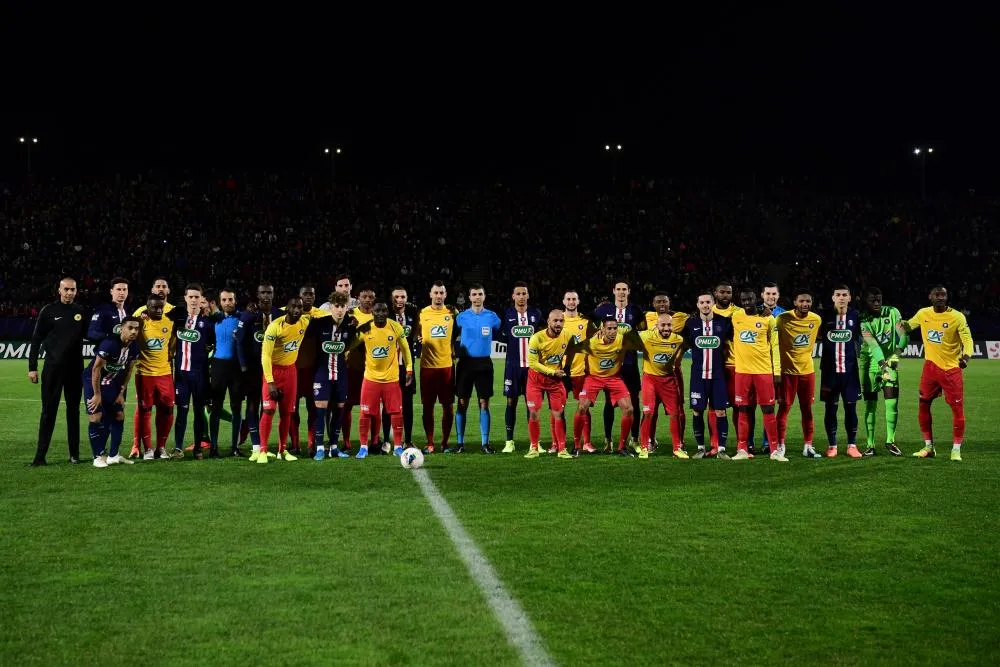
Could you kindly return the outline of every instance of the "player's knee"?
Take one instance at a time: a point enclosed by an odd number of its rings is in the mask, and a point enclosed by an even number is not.
[[[631,405],[626,406],[622,406],[621,411],[622,409],[622,417],[628,417],[633,416],[634,411]]]
[[[102,413],[98,412],[93,414],[88,415],[88,419],[89,423],[97,423],[101,421],[102,417]]]
[[[529,410],[529,416],[528,414],[529,421],[539,421],[539,416],[538,412],[530,412]]]
[[[264,410],[263,409],[263,414],[269,415],[272,416],[276,413],[274,408],[269,408]]]
[[[480,399],[479,403],[480,409],[488,409],[489,405],[489,400],[487,399]]]
[[[725,418],[726,416],[726,411],[724,410],[716,410],[714,413],[716,417],[721,418]]]
[[[774,412],[774,406],[772,405],[762,405],[761,410],[763,414],[773,414]]]
[[[123,421],[125,416],[123,411],[118,411],[116,414],[115,419],[120,422]]]

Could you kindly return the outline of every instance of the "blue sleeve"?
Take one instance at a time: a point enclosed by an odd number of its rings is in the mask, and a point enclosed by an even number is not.
[[[244,347],[247,334],[250,328],[250,318],[247,316],[253,313],[244,313],[240,315],[240,320],[237,326],[236,335],[236,348],[238,360],[241,368],[247,368],[247,363]]]
[[[95,353],[98,356],[106,360],[113,356],[118,356],[114,349],[114,340],[109,337],[105,337],[105,339],[99,344]]]
[[[95,343],[99,343],[109,336],[105,331],[105,322],[107,315],[105,311],[101,309],[95,312],[91,319],[87,334],[87,339]]]
[[[490,313],[493,315],[493,319],[494,325],[493,323],[492,329],[496,330],[500,330],[502,326],[502,323],[499,317],[496,313]]]

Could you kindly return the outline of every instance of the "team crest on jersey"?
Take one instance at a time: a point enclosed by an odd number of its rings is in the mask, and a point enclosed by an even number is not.
[[[721,345],[721,337],[712,335],[714,336],[697,336],[695,339],[695,346],[699,349],[718,349]]]
[[[814,328],[814,323],[809,323],[809,325],[808,325],[810,329]]]
[[[384,359],[388,358],[389,354],[389,346],[377,346],[372,348],[371,354],[373,359]]]
[[[672,356],[671,354],[663,353],[655,353],[652,358],[653,362],[656,363],[664,364],[669,362]]]
[[[877,339],[878,342],[883,345],[888,344],[890,340],[890,335],[887,331],[882,333],[878,334]]]
[[[411,330],[411,326],[405,326],[404,329],[404,337],[409,338],[411,334],[412,328]]]
[[[121,326],[120,324],[116,324],[113,329],[112,332],[114,334],[120,334],[121,330]]]
[[[431,338],[443,338],[447,337],[447,327],[443,325],[433,325],[430,330]]]
[[[948,324],[949,323],[946,322],[942,323],[942,328],[948,328]]]
[[[164,339],[160,338],[151,338],[146,340],[146,347],[151,351],[162,351],[164,348]]]
[[[755,325],[756,328],[761,328],[762,324],[760,322],[756,322]]]
[[[166,327],[162,327],[160,332],[165,334],[169,332],[167,331],[170,330]]]
[[[518,338],[530,338],[534,333],[534,328],[529,325],[519,325],[511,328],[511,336]]]
[[[578,330],[582,330],[584,329],[584,325],[583,324],[579,324],[581,325],[578,325]]]
[[[809,347],[809,334],[798,334],[794,336],[793,343],[793,347]]]
[[[81,314],[77,313],[78,314],[74,315],[74,320],[77,321],[81,321],[82,319],[82,318]]]
[[[300,335],[304,335],[305,331],[303,329],[299,329],[301,330],[298,330],[298,334]]]
[[[194,330],[189,330],[185,329],[177,332],[177,338],[183,342],[194,343],[200,341],[201,335],[198,331]]]
[[[833,343],[843,343],[850,342],[853,337],[852,331],[848,329],[843,329],[839,330],[830,330],[827,334],[827,339]]]
[[[943,340],[943,332],[936,330],[931,329],[927,331],[927,341],[931,343],[936,343],[940,344]]]
[[[299,342],[295,340],[287,342],[283,346],[283,352],[292,352],[298,349],[299,345]]]
[[[197,325],[197,328],[202,329],[204,326],[204,321],[199,321]]]
[[[335,341],[324,341],[321,346],[322,351],[327,354],[339,354],[343,352],[345,348],[345,344],[343,342]]]
[[[254,335],[254,340],[258,343],[262,343],[264,339],[264,333],[261,331],[257,331]]]
[[[756,343],[758,332],[752,331],[741,331],[739,337],[740,341],[745,343],[754,344]]]
[[[388,341],[391,342],[395,339],[394,338],[392,335],[389,335],[387,338]]]
[[[446,315],[443,318],[446,322],[450,320],[450,316]]]
[[[616,364],[616,359],[601,359],[599,363],[599,367],[605,370],[613,368]]]

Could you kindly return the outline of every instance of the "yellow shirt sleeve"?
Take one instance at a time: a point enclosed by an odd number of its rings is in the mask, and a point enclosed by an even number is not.
[[[907,321],[908,326],[912,330],[916,330],[920,328],[920,320],[924,309],[920,309],[912,318]]]
[[[545,375],[551,375],[552,371],[541,362],[540,355],[540,349],[541,341],[540,336],[544,335],[544,331],[533,334],[529,341],[528,348],[528,357],[529,369]]]
[[[958,332],[962,347],[962,355],[971,358],[974,352],[974,345],[971,330],[967,323],[967,319],[963,313],[956,312],[958,324]]]
[[[262,345],[261,361],[265,380],[269,383],[274,382],[272,360],[275,344],[280,332],[280,318],[271,322],[265,331],[264,338]]]
[[[781,360],[779,338],[776,319],[772,316],[769,319],[769,327],[768,332],[770,341],[772,368],[772,374],[776,376],[781,376]]]

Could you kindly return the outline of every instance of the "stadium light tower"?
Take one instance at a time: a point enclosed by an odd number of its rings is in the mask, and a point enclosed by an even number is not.
[[[331,175],[332,183],[336,184],[336,157],[342,154],[342,149],[339,147],[330,148],[328,147],[324,149],[324,154],[329,157],[331,165]]]
[[[617,177],[617,167],[618,159],[623,150],[623,145],[619,143],[614,144],[605,144],[604,147],[605,153],[610,156],[611,161],[612,179],[613,188],[616,187]]]
[[[928,155],[934,154],[934,147],[918,147],[913,148],[913,154],[919,161],[921,197],[923,201],[926,201],[926,163]]]
[[[26,151],[26,161],[27,173],[31,174],[31,163],[32,153],[35,147],[39,142],[37,137],[20,136],[18,139],[18,143],[24,146]]]

